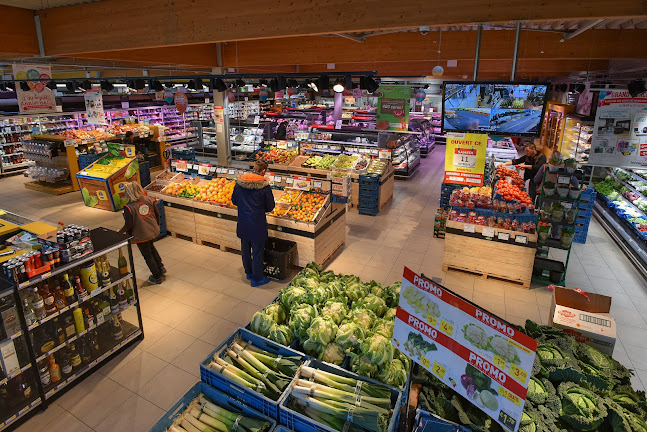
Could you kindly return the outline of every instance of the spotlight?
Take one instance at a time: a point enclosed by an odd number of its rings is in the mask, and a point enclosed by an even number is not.
[[[85,80],[81,82],[81,87],[79,87],[83,90],[91,90],[92,88],[92,84],[89,80]]]
[[[213,88],[218,91],[221,92],[226,91],[227,89],[227,87],[223,80],[220,78],[216,78],[214,82]]]
[[[634,98],[643,93],[647,90],[644,80],[637,80],[630,82],[627,87],[628,91],[632,98]]]
[[[379,84],[370,76],[366,76],[364,80],[365,82],[366,89],[369,93],[373,93],[374,92],[379,88]]]
[[[75,82],[73,81],[69,81],[65,83],[66,89],[69,92],[75,92],[76,86]]]
[[[28,86],[27,82],[22,81],[21,83],[20,81],[20,87],[22,91],[29,91],[30,89],[29,84]]]
[[[350,90],[353,88],[353,84],[352,79],[350,75],[346,75],[344,79],[345,79],[345,89]]]
[[[344,81],[340,78],[337,78],[334,83],[333,87],[333,91],[337,93],[340,93],[344,91],[345,89]]]
[[[245,86],[245,82],[242,79],[238,78],[235,82],[236,87],[243,87]]]
[[[149,88],[153,89],[155,91],[160,91],[164,90],[164,87],[159,80],[151,80],[149,84]]]
[[[57,89],[57,85],[54,81],[50,80],[47,84],[46,87],[51,90],[55,90]]]
[[[278,84],[278,80],[276,79],[271,79],[270,84],[270,89],[274,92],[278,91],[279,87]]]
[[[170,81],[168,81],[164,83],[164,86],[168,89],[170,89],[174,87],[174,84]]]
[[[282,90],[286,88],[286,82],[285,77],[279,76],[277,79],[277,84],[279,89]]]
[[[288,87],[298,87],[298,81],[297,83],[296,79],[289,79],[288,82]]]
[[[314,92],[318,92],[318,88],[316,82],[311,80],[308,80],[307,87],[308,87],[314,91]]]
[[[323,91],[329,89],[330,85],[329,77],[325,75],[323,75],[319,77],[318,82],[317,84],[320,91]]]
[[[262,79],[260,80],[259,81],[259,86],[263,86],[268,87],[268,81],[266,79]]]

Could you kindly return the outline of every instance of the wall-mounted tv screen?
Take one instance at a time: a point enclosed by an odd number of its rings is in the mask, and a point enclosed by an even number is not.
[[[541,131],[543,115],[545,109],[548,83],[541,83],[445,82],[443,88],[443,121],[442,128],[443,132],[477,132],[495,135],[538,137]]]

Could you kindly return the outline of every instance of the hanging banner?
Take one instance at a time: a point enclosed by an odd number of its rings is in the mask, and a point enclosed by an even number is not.
[[[165,89],[163,93],[163,97],[166,102],[170,104],[170,103],[174,102],[174,94],[172,90],[170,89]]]
[[[627,91],[600,91],[598,105],[589,155],[589,164],[594,165],[623,167],[630,168],[643,168],[647,166],[647,91],[633,98]]]
[[[19,108],[20,113],[44,113],[57,112],[55,96],[54,91],[46,87],[47,83],[51,78],[51,70],[50,66],[44,65],[37,65],[15,64],[12,66],[14,79],[21,80],[28,80],[27,83],[29,90],[23,90],[18,82],[16,85],[16,90]]]
[[[87,120],[88,124],[101,125],[106,125],[102,94],[99,90],[89,90],[84,93],[84,101],[85,103]]]
[[[537,347],[537,341],[515,329],[513,325],[463,299],[445,288],[417,274],[405,267],[393,333],[393,345],[493,419],[507,430],[516,432],[519,427]]]
[[[186,94],[182,92],[177,92],[174,96],[174,103],[176,108],[180,114],[184,114],[186,110],[188,107],[188,99]]]
[[[407,130],[409,117],[409,100],[411,96],[411,86],[384,86],[379,88],[381,95],[378,100],[377,121],[376,129],[391,130]]]
[[[484,174],[487,144],[487,134],[472,134],[448,133],[446,140],[445,173],[444,183],[462,184],[473,186],[482,186],[484,181]]]

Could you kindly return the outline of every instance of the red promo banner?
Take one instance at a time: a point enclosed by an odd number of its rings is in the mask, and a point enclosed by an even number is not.
[[[482,185],[484,180],[484,176],[480,174],[475,174],[463,172],[453,171],[445,171],[444,183],[472,184],[478,186]]]

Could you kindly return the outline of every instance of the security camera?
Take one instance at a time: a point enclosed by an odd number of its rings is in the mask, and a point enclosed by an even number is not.
[[[430,27],[428,26],[421,26],[420,25],[419,30],[422,35],[427,35],[430,31]]]

